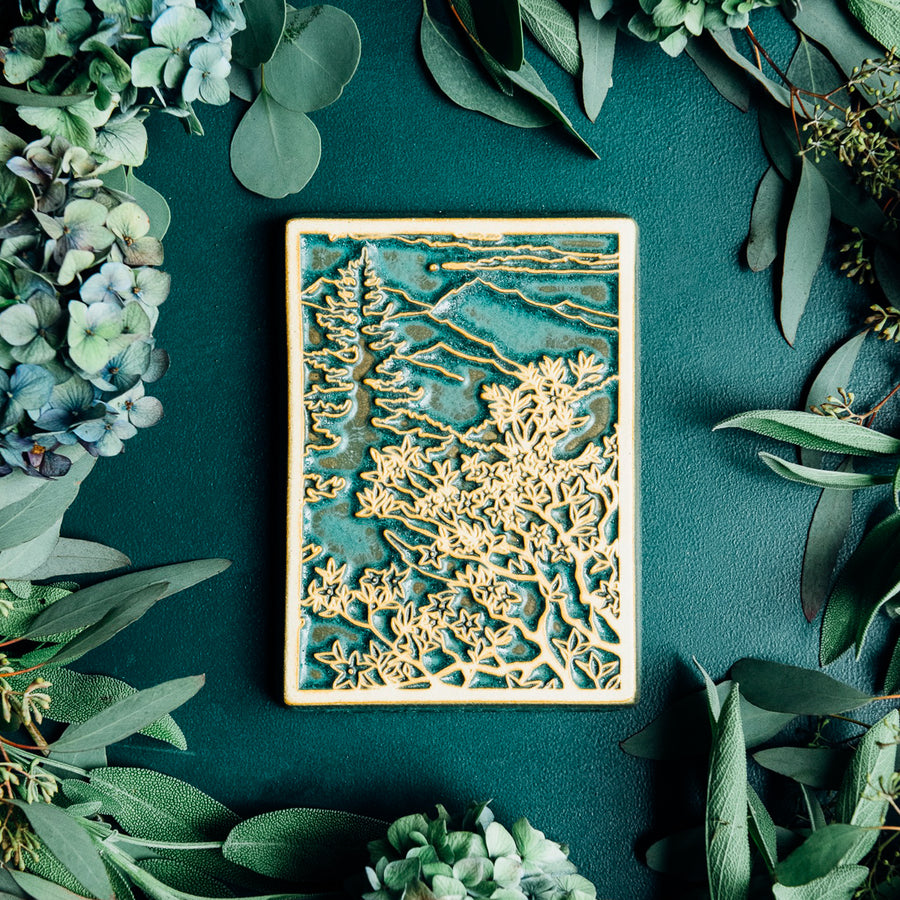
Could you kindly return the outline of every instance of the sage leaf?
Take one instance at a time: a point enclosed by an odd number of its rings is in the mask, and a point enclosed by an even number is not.
[[[808,485],[839,490],[855,490],[890,483],[894,480],[892,475],[864,473],[814,468],[791,462],[769,453],[761,452],[759,456],[766,465],[782,477],[788,480]]]
[[[321,140],[317,128],[306,115],[286,108],[273,99],[266,91],[262,91],[239,123],[231,142],[231,167],[236,177],[247,189],[266,197],[277,199],[300,190],[307,184],[318,166],[321,153]]]
[[[801,604],[808,622],[814,621],[825,602],[830,590],[839,554],[851,525],[853,492],[827,489],[822,491],[811,518],[804,550],[801,573]],[[839,468],[849,470],[853,463],[846,459]]]
[[[613,7],[613,0],[589,0],[590,7],[593,15],[599,20],[603,19],[610,11]]]
[[[283,39],[265,69],[266,89],[272,98],[286,108],[304,113],[323,108],[338,99],[356,71],[360,56],[360,37],[355,21],[347,13],[333,6],[321,5],[298,10],[289,9]]]
[[[749,109],[750,97],[749,82],[745,75],[737,71],[727,58],[723,58],[719,45],[707,34],[696,37],[691,37],[686,45],[685,52],[721,96],[744,113]],[[719,33],[720,40],[738,53],[729,29]]]
[[[97,573],[130,566],[129,558],[115,549],[95,542],[65,538],[59,538],[50,556],[37,568],[30,573],[32,580],[42,580],[67,575]]]
[[[757,410],[735,415],[717,424],[713,429],[738,428],[802,447],[820,451],[861,456],[891,455],[900,453],[900,440],[869,428],[833,418],[799,411],[777,410]]]
[[[547,52],[565,71],[574,76],[578,74],[581,63],[579,43],[575,21],[567,9],[557,0],[519,0],[522,19],[538,42]]]
[[[439,87],[449,99],[463,108],[483,113],[502,122],[519,127],[542,127],[550,123],[554,118],[530,99],[500,94],[489,80],[483,68],[471,59],[465,47],[453,30],[431,19],[427,3],[423,3],[423,15],[420,31],[420,43],[425,63]]]
[[[850,11],[863,26],[865,30],[887,49],[895,48],[900,46],[900,4],[891,0],[847,0],[847,6]]]
[[[113,897],[113,891],[98,849],[91,836],[79,822],[61,808],[48,803],[29,803],[19,800],[7,800],[23,812],[40,841],[88,892],[101,900]]]
[[[777,860],[777,840],[776,827],[770,814],[754,789],[748,783],[747,788],[749,815],[748,823],[751,837],[758,848],[767,868],[771,872],[775,867]]]
[[[790,93],[785,87],[773,81],[762,73],[758,67],[740,53],[734,44],[733,38],[727,28],[721,31],[709,31],[710,37],[719,47],[728,59],[735,63],[745,72],[758,82],[776,102],[785,107],[790,107]]]
[[[826,826],[826,821],[823,808],[817,797],[810,788],[803,784],[800,784],[800,788],[807,811],[810,823],[810,827],[812,831],[817,830]]]
[[[645,860],[648,867],[654,871],[692,881],[705,881],[707,874],[705,856],[705,833],[703,828],[698,827],[676,832],[653,843],[646,851]]]
[[[518,0],[483,0],[473,5],[471,9],[480,44],[493,58],[505,68],[515,70],[521,67],[524,57],[522,18]]]
[[[773,896],[778,900],[848,900],[863,883],[870,872],[866,866],[850,865],[837,867],[826,875],[800,886],[791,886],[776,884],[772,886]]]
[[[77,752],[104,747],[122,740],[140,731],[186,702],[197,693],[204,683],[206,677],[199,675],[169,681],[124,698],[111,705],[85,722],[70,726],[52,746],[54,753]]]
[[[742,693],[754,704],[765,709],[798,715],[824,715],[835,714],[858,708],[872,701],[873,697],[834,679],[822,672],[770,661],[752,658],[743,658],[733,665],[731,671],[732,679],[740,683]]]
[[[847,750],[821,747],[798,747],[786,746],[769,748],[756,752],[753,756],[754,760],[764,768],[790,778],[799,783],[816,789],[835,790],[839,787],[852,754]]]
[[[252,69],[267,63],[273,56],[284,32],[287,14],[286,0],[253,0],[253,3],[244,3],[243,10],[247,26],[232,37],[232,57],[237,65]]]
[[[900,633],[896,633],[893,638],[894,644],[885,676],[883,689],[885,694],[895,694],[900,692]]]
[[[620,747],[624,752],[636,757],[659,760],[685,759],[706,754],[710,746],[710,731],[708,725],[708,708],[705,689],[680,698],[665,707],[661,714],[642,729],[621,742]],[[745,741],[748,749],[763,743],[776,735],[794,718],[793,714],[769,711],[753,705],[742,695],[740,699]],[[732,683],[726,680],[715,687],[720,699],[725,700]]]
[[[32,577],[32,573],[49,559],[59,541],[59,533],[62,522],[61,517],[43,533],[32,539],[16,546],[0,551],[0,578],[11,580]]]
[[[612,83],[612,73],[618,27],[616,23],[611,21],[599,21],[594,15],[587,0],[583,0],[579,8],[578,35],[583,62],[581,77],[582,98],[586,114],[591,121],[596,121]]]
[[[748,811],[748,799],[745,748],[739,707],[740,688],[734,683],[723,705],[718,721],[714,726],[713,745],[710,759],[706,806],[706,831],[707,865],[711,900],[745,900],[750,886],[751,864],[747,817]]]
[[[876,614],[886,602],[894,597],[900,588],[894,563],[900,553],[900,511],[879,523],[864,537],[840,573],[828,599],[823,617],[820,641],[820,660],[823,665],[830,664],[855,644],[857,656],[861,650],[866,633]]]
[[[769,267],[776,257],[778,250],[778,230],[784,194],[784,181],[775,168],[770,165],[760,180],[752,209],[750,227],[745,250],[748,266],[754,272],[762,271]]]
[[[862,829],[854,825],[833,823],[813,832],[797,849],[776,866],[775,873],[779,883],[788,886],[801,886],[826,875],[840,864],[846,855],[851,852],[862,836],[869,837]]]
[[[112,767],[91,771],[90,785],[102,792],[111,805],[107,810],[132,837],[147,840],[161,840],[177,842],[203,842],[224,840],[230,831],[241,820],[234,812],[188,783],[174,777],[151,770],[127,767]]]
[[[329,859],[334,846],[341,846],[347,850],[354,844],[364,847],[367,842],[385,836],[387,823],[367,817],[339,811],[297,808],[266,813],[249,819],[237,825],[229,834],[222,849],[225,858],[259,874],[291,880],[300,880],[319,870],[323,860]]]
[[[785,242],[783,275],[781,285],[780,320],[782,332],[788,343],[792,345],[796,338],[797,329],[808,299],[813,279],[823,257],[829,229],[831,213],[828,185],[812,161],[804,155],[801,164],[801,176],[789,218]]]
[[[169,565],[127,574],[110,579],[69,594],[46,608],[30,623],[28,631],[20,636],[24,638],[39,638],[89,626],[98,622],[111,611],[123,605],[123,597],[134,591],[156,584],[167,582],[168,586],[163,596],[168,596],[190,587],[219,573],[230,565],[230,561],[219,559],[209,559]]]

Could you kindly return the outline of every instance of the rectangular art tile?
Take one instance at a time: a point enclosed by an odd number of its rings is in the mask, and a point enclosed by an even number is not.
[[[635,228],[631,221],[611,219],[294,220],[288,226],[289,455],[285,699],[293,704],[633,703],[637,686],[635,416],[636,399]]]

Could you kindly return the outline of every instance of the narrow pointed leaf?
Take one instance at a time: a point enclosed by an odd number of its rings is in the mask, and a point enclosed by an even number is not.
[[[825,827],[827,823],[822,805],[812,790],[805,785],[801,784],[800,789],[807,811],[810,823],[810,829],[814,831]]]
[[[770,166],[764,174],[758,186],[752,210],[750,226],[745,252],[750,269],[757,272],[768,268],[777,256],[778,248],[778,229],[784,193],[784,181],[775,168]]]
[[[759,456],[768,467],[785,479],[807,485],[838,490],[856,490],[890,483],[894,480],[892,475],[863,473],[815,468],[801,465],[762,451]]]
[[[31,572],[31,580],[42,580],[62,576],[103,572],[131,565],[129,558],[113,548],[94,542],[60,537],[51,555],[40,567]]]
[[[37,580],[35,570],[45,564],[52,554],[59,541],[59,533],[62,523],[61,517],[44,532],[36,537],[21,544],[0,551],[0,578],[7,580],[28,579]]]
[[[885,676],[883,689],[885,694],[895,694],[900,692],[900,633],[896,633],[894,639],[894,644],[893,648]]]
[[[18,106],[53,108],[65,108],[94,98],[94,94],[80,94],[58,95],[40,94],[3,85],[0,89],[0,101]]]
[[[732,666],[731,673],[733,679],[741,684],[741,693],[755,705],[778,712],[788,712],[799,715],[826,715],[839,713],[858,708],[872,701],[873,697],[834,679],[822,672],[765,660],[744,657]]]
[[[579,8],[578,35],[583,61],[581,76],[582,98],[586,114],[592,122],[596,120],[612,84],[612,75],[618,26],[614,21],[600,21],[594,16],[587,0],[583,0]]]
[[[785,87],[773,81],[762,73],[758,67],[739,52],[735,46],[729,31],[726,29],[722,31],[711,31],[710,35],[728,59],[735,63],[762,86],[776,102],[785,107],[790,106],[790,93]]]
[[[287,12],[285,0],[255,0],[244,7],[246,27],[233,36],[232,43],[232,56],[236,63],[247,68],[253,69],[269,61],[275,52],[285,27]]]
[[[767,868],[771,872],[775,867],[777,860],[777,838],[775,824],[770,814],[754,789],[748,783],[747,788],[749,812],[749,825],[751,837],[758,848]]]
[[[836,790],[839,786],[851,758],[850,751],[835,748],[801,747],[785,746],[764,749],[753,754],[754,760],[766,769],[786,776],[800,783],[816,789]]]
[[[687,54],[722,97],[745,113],[749,108],[750,94],[750,83],[746,75],[723,54],[719,45],[708,35],[690,38],[685,50]],[[730,31],[719,32],[719,39],[737,53]]]

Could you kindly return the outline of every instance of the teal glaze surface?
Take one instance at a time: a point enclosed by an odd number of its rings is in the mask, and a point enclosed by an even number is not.
[[[228,171],[228,143],[244,107],[201,110],[206,137],[190,139],[173,118],[150,122],[151,157],[140,174],[170,199],[174,215],[165,250],[174,290],[160,311],[158,340],[172,352],[172,369],[157,386],[167,417],[130,443],[125,454],[96,466],[66,523],[69,534],[115,544],[141,567],[218,554],[235,561],[226,574],[163,603],[80,666],[147,685],[204,670],[208,686],[177,715],[191,747],[183,754],[142,739],[116,750],[115,759],[185,777],[243,814],[289,805],[337,807],[388,819],[441,802],[458,812],[472,799],[493,798],[497,817],[509,823],[522,814],[550,837],[571,844],[571,858],[610,900],[665,900],[678,894],[637,861],[634,850],[686,823],[699,824],[703,783],[685,762],[657,766],[622,755],[617,742],[646,723],[669,700],[698,685],[692,654],[718,679],[738,656],[754,654],[808,666],[816,663],[817,629],[806,624],[799,604],[799,563],[815,492],[779,480],[756,461],[755,450],[778,448],[744,435],[710,432],[714,422],[739,411],[798,403],[809,371],[866,304],[864,293],[830,270],[820,272],[794,350],[783,342],[774,321],[771,276],[750,274],[739,262],[754,189],[766,166],[753,113],[744,116],[719,97],[687,59],[671,60],[655,47],[622,39],[608,100],[596,125],[583,128],[602,158],[591,161],[557,130],[520,131],[450,105],[424,73],[416,46],[420,2],[333,1],[357,18],[364,43],[360,70],[337,104],[312,115],[324,135],[323,165],[299,196],[272,202],[243,192]],[[640,227],[642,650],[642,692],[637,706],[605,709],[430,709],[330,711],[286,708],[281,702],[286,442],[283,227],[290,217],[357,215],[625,215]],[[879,633],[874,632],[859,665],[845,658],[828,671],[862,684],[878,669]],[[575,90],[531,47],[532,61],[580,125]],[[784,59],[787,48],[774,11],[759,12],[757,34]]]

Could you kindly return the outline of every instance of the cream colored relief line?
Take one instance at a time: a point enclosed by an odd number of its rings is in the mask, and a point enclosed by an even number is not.
[[[507,265],[518,262],[546,263],[550,266],[569,264],[578,267],[578,271],[593,272],[599,267],[616,266],[619,262],[619,253],[607,254],[595,254],[563,251],[559,250],[555,251],[556,256],[544,256],[526,252],[530,250],[542,250],[546,248],[516,247],[509,247],[507,253],[490,256],[484,256],[469,262],[484,266],[495,263]]]
[[[449,271],[463,271],[506,272],[514,274],[525,274],[546,275],[551,274],[570,275],[593,274],[618,274],[618,268],[611,268],[600,271],[595,269],[555,269],[545,268],[541,269],[522,266],[517,267],[511,266],[484,266],[475,260],[471,262],[446,262],[440,263],[440,268]]]

